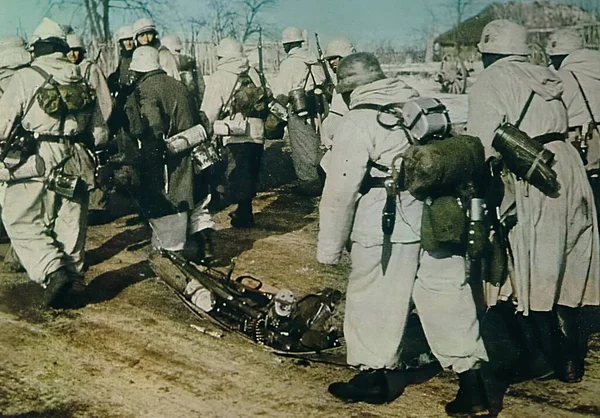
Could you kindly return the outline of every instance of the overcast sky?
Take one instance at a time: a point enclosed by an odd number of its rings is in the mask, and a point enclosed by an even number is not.
[[[265,13],[265,18],[274,33],[289,25],[295,25],[313,32],[318,31],[325,43],[334,37],[344,35],[361,44],[390,40],[398,44],[409,44],[422,37],[422,32],[433,24],[432,14],[435,15],[441,30],[451,27],[453,21],[447,6],[456,0],[277,0],[277,5]],[[73,23],[78,27],[83,11],[73,14],[73,10],[55,9],[48,11],[49,0],[0,0],[0,35],[15,34],[20,26],[29,36],[45,14],[61,23]],[[161,31],[176,31],[183,35],[177,26],[177,21],[185,21],[189,17],[207,18],[206,0],[168,0],[169,8],[159,10],[158,16],[164,26]],[[121,12],[115,10],[112,22],[113,29],[135,19],[135,15],[124,16]],[[491,0],[475,0],[476,5],[471,11],[476,12],[494,1]],[[499,0],[502,4],[506,0]]]

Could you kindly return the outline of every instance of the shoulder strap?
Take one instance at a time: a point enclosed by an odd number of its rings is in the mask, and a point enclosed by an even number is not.
[[[31,99],[23,115],[23,119],[32,107],[36,97],[41,90],[47,84],[51,84],[57,91],[58,89],[57,84],[51,75],[41,68],[33,65],[29,67],[45,78],[44,79],[44,83],[38,87]],[[61,131],[61,134],[64,134],[64,127],[66,119],[66,110],[63,102],[63,107],[61,111],[59,126],[59,130]],[[59,97],[62,97],[59,92]]]
[[[33,65],[29,67],[35,71],[39,74],[44,78],[44,82],[39,86],[30,100],[26,108],[22,118],[24,118],[28,113],[33,105],[38,93],[43,89],[47,83],[52,83],[53,79],[51,75],[41,68]]]
[[[85,70],[83,77],[86,82],[89,82],[90,74],[91,74],[91,70],[93,63],[88,61],[88,64]]]
[[[316,80],[313,73],[312,72],[312,64],[306,63],[304,64],[306,65],[308,70],[304,80],[303,89],[306,90],[306,87],[308,83],[309,78],[312,78],[312,80],[315,86],[317,85]]]
[[[520,128],[520,126],[530,106],[532,101],[535,94],[535,93],[536,92],[532,91],[527,100],[515,125],[516,128]]]
[[[585,103],[587,109],[596,130],[597,128],[598,130],[597,124],[590,106],[589,102],[585,93],[577,77],[573,71],[569,72],[571,73],[575,80],[581,93]]]
[[[362,103],[364,104],[360,104],[352,108],[351,110],[361,110],[365,109],[370,110],[380,111],[384,106],[374,104],[370,103]]]
[[[222,108],[223,110],[228,109],[231,103],[236,92],[241,86],[240,78],[245,75],[248,75],[248,70],[237,75],[236,81],[233,87],[227,100],[224,104]]]

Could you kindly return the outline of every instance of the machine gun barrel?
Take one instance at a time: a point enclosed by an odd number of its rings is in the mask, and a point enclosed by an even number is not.
[[[222,282],[227,278],[218,272],[208,269],[204,271],[200,271],[193,266],[181,255],[170,251],[164,251],[163,255],[170,259],[181,272],[189,278],[195,279],[204,287],[208,290],[213,293],[217,301],[229,307],[246,315],[252,319],[258,319],[264,316],[262,312],[247,305],[238,299],[239,295],[235,290],[227,288]]]

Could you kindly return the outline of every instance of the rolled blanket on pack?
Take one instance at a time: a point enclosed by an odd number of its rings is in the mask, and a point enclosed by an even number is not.
[[[485,169],[485,152],[480,140],[473,136],[461,135],[445,139],[432,141],[424,145],[413,145],[406,152],[404,156],[405,184],[406,189],[419,200],[424,200],[429,197],[433,198],[437,196],[471,196],[475,190],[475,181],[483,179]]]

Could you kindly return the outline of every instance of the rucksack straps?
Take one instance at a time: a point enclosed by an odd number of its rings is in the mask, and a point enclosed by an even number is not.
[[[37,89],[32,97],[24,114],[23,119],[33,105],[34,100],[36,99],[39,93],[47,84],[51,84],[57,91],[60,97],[60,93],[58,91],[57,84],[55,80],[53,80],[53,76],[41,68],[33,65],[29,67],[45,78],[44,79],[44,83]],[[61,135],[64,135],[64,127],[66,119],[67,113],[66,104],[63,103],[63,108],[60,113],[59,128]]]
[[[532,90],[527,100],[515,125],[516,128],[519,129],[522,122],[530,106],[532,101],[535,94],[536,93]]]
[[[575,80],[582,95],[585,104],[591,119],[594,125],[594,129],[600,133],[600,131],[598,131],[598,127],[594,116],[590,105],[586,95],[577,77],[573,71],[569,72],[571,73]]]

